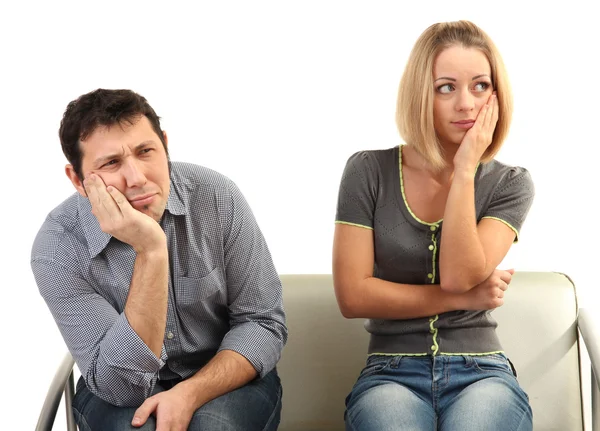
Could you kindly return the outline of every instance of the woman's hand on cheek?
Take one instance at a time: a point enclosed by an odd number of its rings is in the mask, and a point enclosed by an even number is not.
[[[472,128],[467,131],[454,158],[454,164],[455,170],[467,170],[474,173],[478,163],[492,141],[493,135],[498,119],[499,107],[495,91],[489,98],[486,104],[483,105]]]

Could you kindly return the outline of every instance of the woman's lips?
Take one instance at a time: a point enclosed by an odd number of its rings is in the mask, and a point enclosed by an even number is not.
[[[461,120],[463,121],[452,122],[453,125],[461,129],[469,129],[474,126],[475,121],[473,120]]]

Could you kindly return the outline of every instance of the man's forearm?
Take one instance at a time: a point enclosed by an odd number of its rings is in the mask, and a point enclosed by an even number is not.
[[[193,376],[175,386],[173,389],[183,390],[196,409],[210,401],[218,397],[245,385],[256,377],[257,373],[254,367],[245,357],[234,351],[230,350],[222,350],[207,364],[202,368]]]
[[[168,295],[168,278],[169,274],[168,259],[168,253],[166,246],[160,249],[137,254],[131,283],[125,309],[125,314],[130,325],[138,335],[156,356],[160,359],[166,322]]]

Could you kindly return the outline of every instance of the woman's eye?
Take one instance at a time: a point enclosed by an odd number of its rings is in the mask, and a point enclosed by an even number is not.
[[[452,84],[445,84],[438,87],[437,86],[437,91],[442,94],[446,94],[450,93],[453,89],[453,88]]]
[[[486,91],[490,86],[490,84],[486,82],[480,82],[475,85],[475,91],[482,92]]]

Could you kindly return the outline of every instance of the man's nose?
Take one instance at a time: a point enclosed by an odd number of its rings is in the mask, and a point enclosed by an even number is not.
[[[136,161],[129,161],[123,165],[123,175],[125,179],[127,187],[131,188],[134,187],[141,187],[145,185],[147,181],[146,177],[141,167]]]

